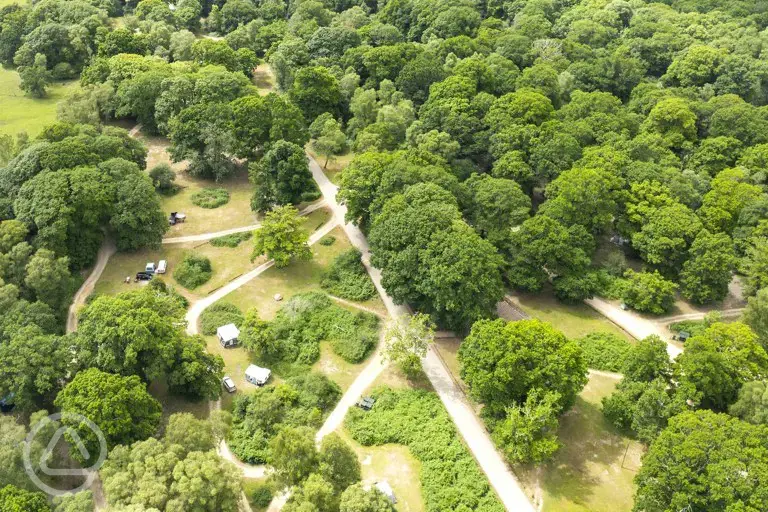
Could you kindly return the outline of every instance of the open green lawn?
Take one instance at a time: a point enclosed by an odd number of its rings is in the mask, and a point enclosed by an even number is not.
[[[270,65],[265,63],[258,66],[255,71],[252,78],[252,82],[258,89],[260,95],[266,95],[271,92],[275,92],[275,79]]]
[[[263,257],[251,262],[252,241],[242,241],[237,248],[215,247],[207,242],[193,242],[181,244],[164,244],[157,250],[146,249],[133,252],[119,253],[113,256],[96,285],[94,293],[101,294],[114,294],[133,289],[147,283],[123,283],[126,276],[134,276],[136,272],[143,270],[147,262],[157,262],[164,258],[168,263],[168,271],[162,278],[174,286],[189,299],[196,299],[206,296],[220,287],[259,265],[264,261]],[[193,252],[208,257],[212,263],[213,275],[208,282],[193,290],[188,290],[177,283],[173,276],[175,265],[179,263],[186,252]],[[309,214],[305,225],[308,230],[313,230],[326,222],[330,216],[330,211],[323,208]]]
[[[15,135],[20,132],[24,131],[31,137],[37,136],[42,128],[56,120],[57,110],[57,104],[68,97],[71,93],[79,88],[78,80],[56,83],[49,86],[47,96],[41,99],[25,96],[19,87],[20,79],[16,71],[0,68],[0,134]],[[0,7],[12,3],[12,0],[0,0]]]
[[[345,154],[333,157],[328,162],[324,172],[334,184],[339,185],[340,183],[341,171],[348,166],[355,155],[351,150]],[[306,148],[307,152],[322,166],[325,162],[325,156],[318,156],[307,144]]]
[[[349,249],[351,245],[341,227],[337,227],[329,234],[337,239],[331,246],[325,246],[319,243],[312,246],[313,257],[310,261],[295,262],[285,268],[280,269],[272,267],[257,278],[227,296],[225,300],[235,304],[243,311],[256,307],[261,317],[270,320],[283,303],[274,301],[274,296],[279,293],[285,300],[298,293],[321,290],[320,285],[321,275],[336,256]],[[383,304],[379,298],[374,298],[361,304],[378,311],[385,312]],[[312,229],[316,227],[314,222],[310,220],[306,223],[306,227]]]
[[[576,405],[561,418],[559,436],[563,446],[553,461],[543,467],[539,477],[544,512],[628,512],[632,509],[634,488],[633,479],[640,466],[640,460],[643,450],[642,445],[621,435],[604,419],[599,400],[613,391],[617,381],[608,377],[592,375],[588,384],[577,399]]]
[[[566,304],[559,301],[546,290],[536,294],[530,293],[514,292],[509,294],[517,305],[532,317],[550,323],[570,338],[578,338],[594,332],[611,332],[632,342],[636,341],[630,335],[585,304],[581,303],[575,304]]]

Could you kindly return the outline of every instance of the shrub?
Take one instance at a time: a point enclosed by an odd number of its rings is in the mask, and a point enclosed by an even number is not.
[[[328,296],[317,291],[293,296],[278,312],[269,327],[269,335],[278,345],[278,359],[312,365],[319,357],[319,341],[324,340],[330,341],[335,353],[349,362],[356,363],[362,361],[378,342],[378,318],[371,314],[363,312],[354,313],[335,305]]]
[[[334,244],[337,238],[332,235],[330,235],[325,237],[319,241],[319,244],[325,246],[330,246]]]
[[[444,510],[471,510],[479,512],[502,512],[504,509],[476,462],[463,443],[441,402],[435,393],[418,390],[394,390],[380,387],[371,393],[378,401],[369,413],[356,408],[351,408],[346,417],[346,426],[354,439],[367,447],[393,443],[405,445],[422,464],[420,476],[427,511],[432,512]]]
[[[161,163],[152,168],[149,172],[149,175],[152,180],[153,185],[158,192],[165,194],[172,194],[178,191],[178,187],[174,182],[176,178],[176,174],[167,163]]]
[[[194,289],[210,280],[212,273],[212,268],[209,258],[191,253],[187,253],[181,262],[176,267],[173,276],[176,281],[187,289]]]
[[[283,427],[309,427],[315,429],[320,427],[325,417],[340,399],[341,391],[338,385],[322,374],[310,371],[290,378],[284,383],[274,386],[259,388],[249,395],[238,395],[235,399],[232,413],[233,423],[228,439],[230,448],[241,460],[251,463],[263,463],[269,461],[269,442]]]
[[[267,508],[270,504],[273,498],[273,492],[270,485],[265,483],[259,483],[254,486],[251,495],[251,501],[254,506],[260,508]]]
[[[226,189],[220,188],[206,188],[192,195],[190,199],[192,203],[202,208],[210,209],[217,208],[229,202],[229,193]]]
[[[211,335],[215,334],[218,327],[232,323],[239,328],[244,320],[244,316],[239,308],[233,304],[226,302],[218,302],[205,309],[201,315],[201,328],[204,335]]]
[[[360,250],[351,249],[336,258],[323,276],[321,282],[321,287],[329,293],[345,299],[356,301],[363,301],[376,296],[376,290],[362,263]]]
[[[210,241],[210,245],[217,247],[225,247],[234,248],[238,246],[241,242],[249,240],[252,238],[253,234],[251,231],[247,231],[239,233],[235,233],[215,238]]]
[[[676,284],[663,278],[658,271],[651,272],[636,272],[629,270],[625,274],[626,280],[622,296],[623,301],[630,307],[638,311],[656,314],[662,314],[670,309],[674,305]]]
[[[626,354],[631,350],[631,345],[628,341],[613,334],[604,332],[592,333],[579,339],[578,340],[589,368],[599,370],[617,372],[621,370]]]

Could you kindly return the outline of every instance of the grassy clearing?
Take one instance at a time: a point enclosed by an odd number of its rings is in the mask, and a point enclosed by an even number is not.
[[[254,72],[252,79],[252,83],[256,86],[260,95],[266,95],[271,92],[275,92],[275,87],[276,87],[274,75],[269,65],[265,63],[258,66]]]
[[[20,132],[25,131],[31,138],[37,136],[43,127],[55,121],[57,113],[57,104],[79,88],[78,80],[56,83],[49,86],[47,96],[41,99],[25,96],[19,87],[20,79],[16,71],[0,68],[0,134],[6,134],[15,135]],[[0,0],[0,7],[14,3],[14,0]]]
[[[569,338],[578,338],[594,332],[609,332],[633,342],[635,341],[630,335],[608,320],[585,304],[565,304],[559,301],[553,296],[545,292],[534,294],[515,292],[510,295],[517,306],[534,318],[550,323],[561,331]]]
[[[618,381],[605,376],[593,375],[585,388],[579,396],[574,407],[561,418],[559,436],[563,446],[552,461],[537,472],[533,470],[523,471],[526,481],[538,480],[540,486],[544,512],[627,512],[632,509],[634,488],[633,479],[639,467],[643,448],[640,444],[620,435],[604,418],[601,411],[600,400],[611,393]]]
[[[126,276],[135,277],[135,273],[144,269],[146,263],[152,261],[156,263],[163,258],[169,263],[167,273],[161,278],[173,285],[188,298],[192,300],[206,296],[244,273],[263,263],[263,257],[251,262],[252,244],[248,242],[241,243],[237,248],[216,247],[207,242],[191,242],[182,244],[166,244],[157,250],[146,249],[128,253],[119,253],[113,256],[95,287],[94,293],[112,295],[133,289],[139,286],[144,286],[147,282],[124,284]],[[173,276],[175,267],[187,252],[194,252],[209,258],[213,268],[213,274],[210,280],[194,290],[188,290],[177,283]],[[330,216],[330,211],[326,209],[319,209],[310,214],[305,225],[311,231],[324,224]]]
[[[324,171],[327,176],[334,184],[339,185],[342,170],[347,167],[355,155],[352,151],[346,152],[346,154],[332,157],[328,162]],[[306,150],[321,166],[325,163],[325,156],[319,156],[307,145]]]
[[[148,148],[147,170],[161,163],[168,163],[177,174],[175,183],[182,189],[177,193],[169,196],[160,195],[162,209],[166,214],[174,211],[187,213],[186,222],[171,226],[166,236],[173,237],[207,233],[255,224],[259,218],[250,208],[250,200],[252,193],[252,187],[248,179],[247,169],[243,169],[231,178],[221,183],[193,177],[184,172],[187,167],[187,162],[173,163],[167,151],[169,143],[166,138],[141,134],[140,138]],[[229,203],[214,209],[203,208],[193,204],[192,196],[204,189],[215,188],[225,189],[229,194]]]
[[[270,321],[283,303],[274,301],[274,296],[279,293],[286,300],[296,294],[311,291],[321,291],[320,280],[323,271],[333,260],[337,256],[352,246],[341,228],[337,227],[329,234],[336,238],[336,242],[329,246],[318,244],[312,246],[313,257],[311,261],[295,262],[283,269],[272,268],[226,297],[226,301],[236,304],[244,312],[253,307],[257,308],[261,317]],[[360,304],[382,312],[386,310],[378,297]],[[310,220],[304,225],[310,229],[315,229],[315,221]]]
[[[210,404],[208,400],[201,400],[193,401],[181,396],[169,393],[167,384],[162,380],[155,380],[148,387],[149,393],[162,404],[163,411],[162,428],[165,426],[170,415],[177,413],[190,413],[199,418],[208,418],[210,411]]]

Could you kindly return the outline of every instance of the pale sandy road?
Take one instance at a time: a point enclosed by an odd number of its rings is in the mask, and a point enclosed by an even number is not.
[[[517,512],[533,512],[535,509],[512,473],[495,447],[486,430],[434,351],[431,347],[423,361],[423,368],[433,387],[443,403],[465,442],[507,510]],[[345,223],[346,208],[336,201],[337,188],[327,177],[317,163],[308,155],[311,171],[326,201],[343,227],[352,244],[362,252],[363,262],[387,309],[391,318],[395,320],[406,318],[410,313],[406,306],[396,304],[383,288],[381,281],[381,272],[370,265],[370,249],[366,238],[359,228],[350,223]],[[365,381],[373,382],[384,366],[375,366],[373,360],[360,374],[332,413],[325,425],[320,430],[327,433],[334,422],[340,424],[348,409],[361,394],[352,397],[359,388],[364,390]]]
[[[99,249],[96,262],[93,269],[85,281],[77,291],[73,297],[68,313],[66,327],[66,332],[69,333],[76,331],[77,327],[77,313],[80,307],[84,304],[86,299],[92,292],[97,282],[101,276],[110,258],[116,251],[116,247],[112,239],[106,238]]]

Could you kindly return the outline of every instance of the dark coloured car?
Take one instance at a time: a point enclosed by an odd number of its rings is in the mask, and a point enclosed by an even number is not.
[[[152,274],[147,272],[137,272],[135,280],[138,282],[139,281],[148,281],[152,279]]]

